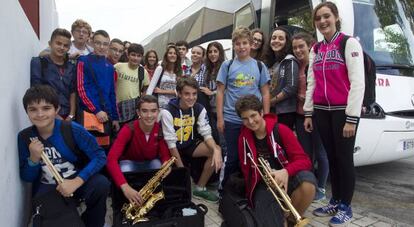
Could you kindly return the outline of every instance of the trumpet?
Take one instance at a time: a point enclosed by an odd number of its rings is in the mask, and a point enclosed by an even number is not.
[[[292,214],[296,221],[295,227],[301,227],[305,226],[309,223],[309,219],[302,217],[295,208],[292,203],[290,198],[287,194],[277,183],[271,174],[271,167],[262,157],[258,157],[258,161],[262,169],[257,165],[252,156],[250,152],[247,155],[259,173],[266,184],[268,189],[272,194],[280,206],[280,207],[284,212]]]

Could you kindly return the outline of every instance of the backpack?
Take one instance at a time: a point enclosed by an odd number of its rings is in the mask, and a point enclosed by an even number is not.
[[[139,85],[139,89],[140,93],[142,93],[143,83],[142,83],[145,77],[145,74],[144,67],[142,67],[141,64],[138,68],[138,75]]]
[[[81,151],[74,140],[72,132],[72,126],[71,122],[67,121],[61,121],[61,126],[60,131],[62,135],[64,141],[67,147],[76,155],[77,159],[78,159],[76,163],[73,163],[77,169],[81,170],[84,166],[86,166],[89,161],[89,159],[85,153]],[[21,135],[27,146],[29,146],[31,142],[30,138],[33,126],[32,126],[25,129],[21,132]]]
[[[364,67],[365,89],[363,102],[363,106],[369,108],[370,108],[373,103],[375,103],[376,97],[375,85],[376,79],[376,66],[374,60],[364,51],[363,50]],[[346,60],[344,56],[345,56],[345,51],[346,43],[350,36],[346,35],[345,34],[340,42],[340,53],[344,60],[345,62]],[[321,44],[320,42],[313,47],[316,55]]]
[[[262,70],[262,65],[260,60],[256,60],[258,69],[259,69],[259,73],[261,74]],[[234,60],[235,59],[231,59],[229,62],[229,64],[227,70],[229,73],[230,67],[232,64]]]

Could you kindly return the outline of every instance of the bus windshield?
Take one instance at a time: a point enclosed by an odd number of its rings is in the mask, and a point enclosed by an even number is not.
[[[375,61],[377,66],[396,66],[413,68],[414,62],[414,5],[414,1],[410,0],[353,0],[353,6],[355,15],[354,36],[358,38],[363,48]]]

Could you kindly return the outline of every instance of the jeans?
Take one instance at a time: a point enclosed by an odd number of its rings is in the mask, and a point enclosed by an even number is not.
[[[95,174],[88,179],[82,186],[75,191],[74,196],[75,198],[84,200],[87,208],[82,215],[82,219],[86,226],[87,227],[101,227],[105,224],[106,207],[106,203],[107,197],[109,193],[110,187],[110,183],[106,177],[100,174]],[[40,184],[38,189],[35,195],[46,193],[51,190],[55,190],[57,186],[53,184]]]
[[[142,161],[122,160],[119,163],[119,167],[120,165],[121,172],[140,172],[145,170],[160,169],[162,165],[159,159],[152,159],[154,160]]]
[[[321,188],[325,188],[325,187],[329,173],[329,164],[326,152],[322,143],[316,123],[313,118],[313,131],[310,133],[306,132],[304,128],[304,115],[297,115],[296,120],[296,131],[298,139],[304,150],[309,156],[312,162],[313,163],[317,162],[317,169],[315,170],[315,174],[318,180],[318,187]]]
[[[221,187],[224,187],[225,183],[230,175],[235,172],[239,170],[238,147],[238,139],[242,125],[241,124],[237,124],[225,121],[224,138],[225,136],[226,146],[226,153],[224,171],[224,175],[221,183]]]

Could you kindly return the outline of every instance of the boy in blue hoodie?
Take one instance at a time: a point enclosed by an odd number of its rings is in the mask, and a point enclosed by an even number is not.
[[[205,186],[214,171],[218,172],[222,165],[222,160],[221,149],[215,142],[211,134],[211,128],[209,124],[206,110],[201,104],[196,103],[198,87],[198,82],[192,77],[182,77],[177,82],[176,89],[178,98],[175,98],[170,101],[166,110],[162,110],[161,119],[164,137],[170,151],[171,155],[177,158],[176,165],[183,168],[182,155],[188,158],[203,157],[207,157],[200,178],[196,184],[193,191],[193,195],[211,202],[217,202],[218,198],[215,194],[207,190]]]
[[[33,125],[21,131],[18,135],[19,165],[21,180],[28,182],[33,183],[33,195],[41,195],[53,190],[57,190],[62,196],[67,197],[74,196],[75,198],[84,199],[87,207],[86,211],[83,213],[82,218],[87,227],[102,227],[105,221],[106,207],[106,199],[109,192],[110,183],[104,176],[98,173],[101,168],[106,164],[106,157],[103,149],[99,147],[94,137],[78,124],[71,122],[71,130],[76,147],[87,156],[88,161],[71,150],[65,142],[61,129],[63,120],[56,119],[59,109],[59,100],[55,91],[49,85],[36,85],[27,90],[23,98],[23,104],[29,118]],[[41,158],[43,151],[63,179],[63,182],[57,185],[50,171]]]

